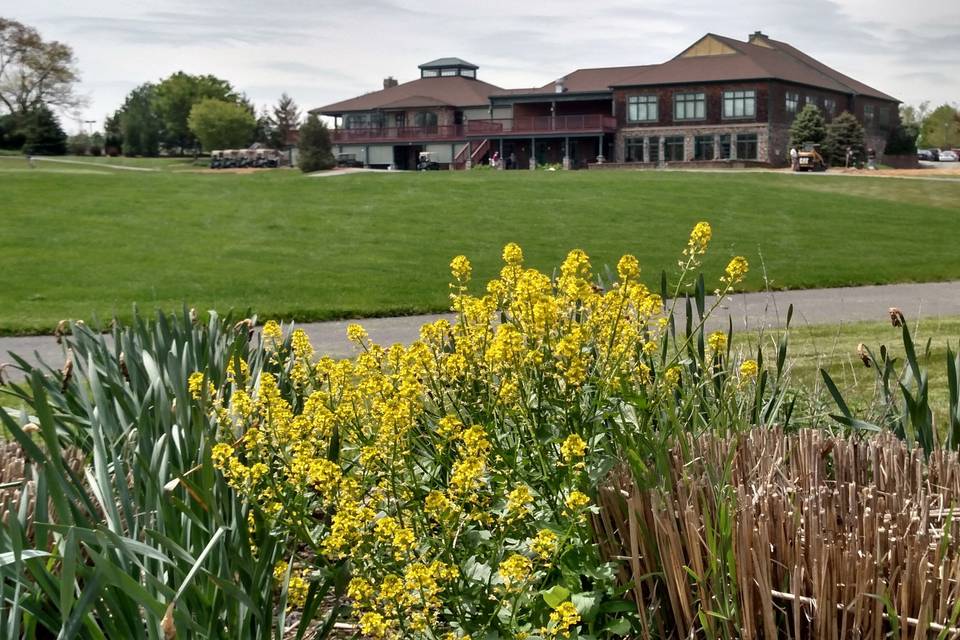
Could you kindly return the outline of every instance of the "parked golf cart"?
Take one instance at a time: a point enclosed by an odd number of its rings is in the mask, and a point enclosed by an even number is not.
[[[794,171],[826,171],[826,164],[820,152],[820,145],[812,143],[804,143],[803,148],[798,154],[798,160]]]
[[[259,168],[275,168],[279,166],[279,152],[272,149],[258,149],[256,152],[256,157],[254,165]]]
[[[417,166],[417,170],[423,171],[440,170],[440,164],[432,160],[432,156],[431,152],[420,152]]]
[[[339,167],[358,168],[363,167],[363,163],[357,159],[355,154],[339,153],[335,155],[336,165]]]
[[[209,168],[214,169],[221,169],[223,162],[223,150],[216,150],[211,152]]]

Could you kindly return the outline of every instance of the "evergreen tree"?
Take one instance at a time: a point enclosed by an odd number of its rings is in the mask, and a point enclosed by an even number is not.
[[[131,91],[119,113],[120,119],[122,141],[122,151],[125,156],[159,156],[159,149],[162,133],[161,129],[162,123],[155,109],[155,86],[150,83],[146,83]]]
[[[823,144],[827,136],[827,130],[824,118],[819,109],[814,104],[807,104],[804,108],[796,117],[790,128],[790,146],[801,148],[806,143]]]
[[[830,123],[827,129],[826,154],[830,163],[835,166],[844,166],[846,162],[846,152],[848,147],[853,151],[855,159],[863,160],[865,153],[865,135],[864,128],[854,115],[845,111]]]
[[[890,131],[884,153],[890,155],[912,155],[917,153],[917,135],[916,130],[904,125],[899,125]]]
[[[45,105],[42,105],[35,110],[25,116],[23,129],[25,140],[23,147],[23,153],[35,155],[64,155],[67,150],[67,137],[56,115]]]
[[[121,118],[121,111],[119,110],[111,116],[105,117],[104,130],[103,150],[105,155],[114,156],[118,155],[122,149],[123,142]]]
[[[331,169],[335,164],[328,127],[315,114],[311,114],[304,125],[300,128],[299,151],[299,165],[302,171],[306,173],[320,170]]]
[[[288,146],[290,133],[299,129],[301,120],[301,114],[298,106],[290,96],[283,92],[277,104],[273,109],[273,114],[272,118],[273,126],[272,136],[270,141],[273,148],[280,149],[284,149]]]
[[[257,117],[255,131],[253,139],[254,143],[259,143],[266,146],[272,146],[274,133],[275,124],[267,108],[265,106]]]
[[[96,156],[102,155],[105,143],[105,138],[101,133],[95,132],[90,137],[90,146],[89,151],[91,155]]]

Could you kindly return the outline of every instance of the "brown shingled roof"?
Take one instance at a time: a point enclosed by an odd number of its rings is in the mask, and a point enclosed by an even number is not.
[[[609,92],[611,87],[625,79],[632,77],[651,65],[636,65],[631,66],[579,69],[562,78],[565,88],[564,93],[586,93]],[[541,87],[509,90],[493,94],[494,97],[501,96],[550,94],[556,93],[556,85],[559,80],[547,84]]]
[[[892,101],[896,99],[848,77],[819,62],[789,45],[769,39],[764,40],[771,46],[761,46],[709,33],[706,37],[714,38],[733,49],[735,53],[689,57],[678,56],[662,64],[644,68],[611,86],[636,86],[774,78],[840,92],[861,94]]]
[[[347,112],[392,108],[431,107],[442,105],[457,107],[488,106],[490,94],[502,91],[500,87],[478,80],[458,76],[422,78],[315,109],[310,112],[326,115],[337,115]]]

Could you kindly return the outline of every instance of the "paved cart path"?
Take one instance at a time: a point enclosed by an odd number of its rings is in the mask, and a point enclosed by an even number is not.
[[[852,287],[738,294],[725,299],[712,318],[710,325],[717,328],[725,328],[730,317],[736,330],[780,327],[784,324],[789,305],[794,304],[793,326],[833,324],[887,320],[889,307],[899,307],[909,320],[922,317],[960,316],[960,281],[951,282]],[[299,324],[309,335],[318,353],[339,357],[348,357],[357,353],[346,338],[346,326],[357,321],[365,327],[373,340],[381,344],[408,343],[416,339],[420,325],[444,317],[454,319],[450,314],[426,315]],[[13,352],[34,363],[40,360],[58,367],[65,361],[63,349],[51,336],[0,337],[0,362],[10,362],[9,352]],[[5,378],[14,378],[17,373],[6,367]]]

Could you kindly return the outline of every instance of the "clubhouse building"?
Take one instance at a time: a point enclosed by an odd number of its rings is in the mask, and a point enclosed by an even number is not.
[[[506,90],[479,79],[477,66],[458,58],[443,58],[420,65],[420,78],[402,84],[388,77],[380,90],[310,111],[333,118],[334,152],[352,155],[366,166],[414,169],[420,152],[429,152],[431,159],[446,168],[465,168],[498,158],[504,168],[530,168],[548,163],[576,169],[599,165],[654,166],[780,166],[788,163],[789,126],[806,103],[816,105],[828,121],[847,110],[865,126],[867,145],[881,158],[889,131],[899,123],[898,100],[833,69],[788,44],[755,31],[746,42],[709,33],[667,62],[651,65],[580,69],[541,87]]]

